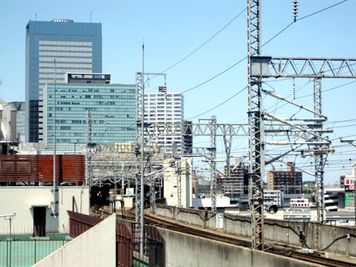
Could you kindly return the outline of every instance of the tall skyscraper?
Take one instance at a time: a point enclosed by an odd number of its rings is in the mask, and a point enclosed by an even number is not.
[[[102,73],[102,42],[101,23],[79,23],[66,19],[46,21],[29,21],[26,27],[26,122],[26,141],[31,142],[43,141],[43,137],[40,133],[43,129],[43,109],[42,102],[44,86],[48,83],[53,83],[54,79],[58,82],[64,82],[65,76],[64,74],[68,72],[89,73]]]
[[[167,87],[159,87],[158,93],[148,93],[144,95],[145,101],[145,123],[152,123],[156,124],[158,129],[161,125],[163,127],[167,124],[174,124],[183,125],[183,95],[179,93],[167,93]],[[183,135],[179,127],[173,134],[167,135],[160,135],[151,130],[151,135],[152,137],[151,142],[155,143],[166,153],[170,154],[175,152],[179,153],[183,151]]]

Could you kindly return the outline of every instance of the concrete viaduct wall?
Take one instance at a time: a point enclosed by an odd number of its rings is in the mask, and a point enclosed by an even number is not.
[[[116,215],[114,214],[99,223],[66,244],[34,265],[36,267],[65,267],[69,266],[88,267],[106,266],[111,267],[115,267],[116,253]]]
[[[158,229],[165,241],[165,247],[166,251],[165,255],[166,261],[166,266],[183,267],[197,266],[212,267],[220,266],[225,267],[245,266],[258,267],[262,266],[266,267],[273,266],[296,267],[303,267],[322,266],[281,256],[253,250],[247,248],[235,246],[215,241],[185,234],[165,229],[159,228]]]
[[[270,241],[281,243],[289,244],[302,247],[303,246],[311,249],[322,250],[329,252],[352,256],[356,256],[356,228],[325,225],[307,222],[292,222],[277,220],[265,219],[265,238]],[[158,206],[155,213],[160,216],[166,217],[178,221],[198,226],[205,228],[216,229],[217,222],[215,213],[203,210],[197,210],[172,207]],[[249,217],[236,215],[224,214],[223,223],[223,230],[225,233],[247,237],[251,236],[251,223]],[[351,238],[346,238],[348,234]],[[302,241],[304,237],[305,241]]]

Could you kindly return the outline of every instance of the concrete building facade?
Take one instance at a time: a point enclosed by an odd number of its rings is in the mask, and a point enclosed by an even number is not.
[[[69,187],[63,186],[59,187],[58,212],[58,216],[52,216],[51,204],[53,200],[52,186],[5,186],[0,188],[0,208],[1,214],[16,214],[12,221],[12,234],[32,234],[41,236],[52,232],[69,233],[69,218],[66,210],[73,210],[80,213],[89,214],[89,188],[84,186],[79,187],[73,186]],[[9,221],[5,220],[0,220],[0,226],[1,234],[8,234],[9,228]]]
[[[192,199],[193,195],[192,182],[192,158],[182,158],[177,164],[179,166],[172,166],[172,160],[168,159],[164,162],[164,166],[163,179],[164,177],[163,186],[163,193],[165,200],[166,198],[167,205],[188,208],[192,207]],[[178,184],[178,183],[180,183],[180,189]]]
[[[303,187],[302,178],[302,172],[300,171],[295,171],[294,163],[290,162],[287,162],[288,166],[286,171],[269,171],[267,174],[267,185],[269,190],[280,190],[285,194],[301,194],[302,192]]]
[[[158,93],[147,93],[144,95],[145,107],[145,122],[149,124],[152,123],[157,125],[157,127],[164,127],[168,124],[177,124],[182,126],[183,122],[184,114],[184,104],[183,95],[179,93],[168,93],[166,87],[159,87]],[[176,153],[181,153],[183,150],[183,135],[181,129],[177,129],[171,134],[163,135],[159,135],[152,131],[151,132],[152,137],[150,141],[157,144],[164,152],[169,154]]]
[[[43,129],[43,118],[42,99],[44,86],[48,83],[52,83],[55,78],[57,82],[64,82],[64,74],[67,72],[96,73],[102,73],[102,42],[101,23],[78,23],[68,19],[59,19],[50,21],[29,21],[26,27],[26,75],[25,79],[26,119],[26,142],[40,142],[43,138],[39,131]]]

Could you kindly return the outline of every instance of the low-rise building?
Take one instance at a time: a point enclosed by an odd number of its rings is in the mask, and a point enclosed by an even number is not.
[[[267,175],[267,185],[269,190],[280,190],[285,194],[301,194],[302,192],[303,187],[302,178],[302,172],[300,171],[296,171],[295,168],[294,163],[290,162],[288,162],[288,167],[286,171],[269,171]]]

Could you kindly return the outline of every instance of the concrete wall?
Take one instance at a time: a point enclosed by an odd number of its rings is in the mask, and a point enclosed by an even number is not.
[[[38,267],[60,267],[75,266],[79,267],[102,266],[114,267],[116,262],[116,216],[114,214],[82,234],[40,261],[33,266]]]
[[[301,231],[304,235],[306,240],[306,244],[310,249],[323,250],[338,238],[344,237],[348,234],[356,235],[356,228],[350,227],[323,225],[317,223],[305,222],[291,222],[279,220],[265,219],[265,238],[268,240],[272,240],[278,242],[285,243],[297,246],[302,246],[299,234]],[[224,215],[224,232],[231,234],[243,236],[251,236],[251,225],[248,217],[241,216]],[[349,238],[351,239],[343,238],[337,241],[325,251],[352,256],[356,256],[356,238],[354,237]]]
[[[161,216],[175,220],[179,222],[183,222],[204,228],[216,228],[216,213],[210,212],[204,210],[200,210],[180,208],[168,206],[157,205],[155,212],[155,214]]]
[[[356,236],[356,228],[325,225],[314,223],[291,222],[280,220],[265,219],[265,236],[266,240],[288,244],[302,247],[302,245],[299,233],[302,232],[305,237],[307,246],[312,249],[323,250],[333,242],[336,238],[341,238],[324,251],[346,255],[356,256],[356,238],[352,237],[349,239],[344,237],[349,234]],[[203,210],[184,209],[172,207],[157,206],[155,214],[178,221],[206,228],[214,229],[217,228],[215,213],[210,212]],[[251,222],[249,217],[236,215],[224,214],[223,227],[224,233],[246,237],[252,236]]]
[[[182,267],[197,266],[212,267],[221,266],[226,267],[245,266],[258,267],[262,266],[267,267],[271,266],[296,267],[304,267],[319,266],[321,265],[312,264],[282,256],[270,254],[241,247],[231,245],[198,237],[172,231],[166,229],[158,228],[165,241],[165,251],[166,266]]]
[[[56,232],[69,233],[69,218],[66,210],[72,210],[73,198],[74,196],[74,211],[89,215],[89,187],[59,187],[58,196],[59,194],[59,201],[58,205],[59,209],[59,215],[55,217],[51,215],[52,211],[51,206],[51,202],[53,201],[52,188],[51,186],[15,186],[13,187],[0,187],[0,215],[3,214],[16,213],[15,217],[12,221],[12,233],[33,233],[33,207],[40,206],[46,207],[46,232]],[[9,231],[9,221],[0,218],[0,233],[7,234]]]

